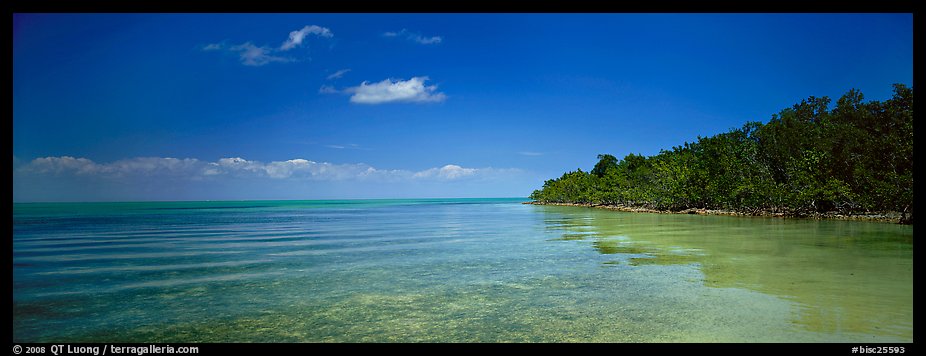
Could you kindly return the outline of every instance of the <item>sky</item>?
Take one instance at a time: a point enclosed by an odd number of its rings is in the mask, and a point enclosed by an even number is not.
[[[59,201],[203,200],[524,197],[550,179],[575,169],[591,170],[599,153],[648,155],[755,121],[767,122],[772,115],[811,96],[837,98],[852,88],[860,90],[868,100],[889,100],[894,82],[913,86],[913,23],[911,14],[15,14],[13,20],[13,201]]]

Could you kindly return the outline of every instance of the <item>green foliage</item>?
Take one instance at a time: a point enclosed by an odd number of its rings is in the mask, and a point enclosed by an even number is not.
[[[775,212],[799,215],[834,211],[849,214],[871,211],[903,211],[912,216],[913,204],[913,89],[895,83],[893,98],[883,102],[874,101],[864,102],[862,92],[852,89],[840,98],[833,109],[829,109],[830,99],[811,97],[773,116],[767,124],[748,122],[740,128],[685,144],[649,157],[631,153],[620,160],[609,154],[598,154],[599,161],[589,173],[578,169],[559,178],[546,181],[542,189],[534,191],[529,198],[542,202],[625,205],[667,210],[694,208],[725,209],[752,213]]]
[[[615,156],[608,154],[600,154],[597,156],[599,161],[594,167],[590,173],[600,178],[605,175],[608,169],[615,168],[617,167],[618,160]]]

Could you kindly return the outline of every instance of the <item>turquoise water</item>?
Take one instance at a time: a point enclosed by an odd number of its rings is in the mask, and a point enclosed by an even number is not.
[[[911,342],[913,331],[912,227],[881,223],[626,213],[583,208],[522,205],[523,199],[426,199],[414,200],[101,203],[13,204],[13,334],[15,342],[197,342],[408,341],[521,342],[547,341],[660,342]]]

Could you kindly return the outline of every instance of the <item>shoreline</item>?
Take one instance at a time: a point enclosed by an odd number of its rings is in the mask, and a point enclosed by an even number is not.
[[[828,213],[817,213],[805,216],[801,216],[789,215],[785,213],[762,212],[752,213],[713,209],[703,209],[691,208],[678,211],[652,209],[643,207],[619,205],[597,204],[563,203],[528,201],[521,204],[534,205],[563,206],[594,208],[616,211],[643,213],[676,214],[707,215],[714,215],[748,217],[763,217],[786,218],[820,220],[867,221],[872,222],[883,222],[888,223],[901,224],[902,213],[898,212],[883,212],[852,215],[839,214],[834,212]],[[912,225],[912,223],[907,223],[907,225]]]

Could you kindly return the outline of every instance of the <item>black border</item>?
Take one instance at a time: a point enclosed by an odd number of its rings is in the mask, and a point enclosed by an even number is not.
[[[643,1],[571,0],[539,1],[521,0],[471,1],[449,0],[445,1],[399,0],[360,1],[308,0],[214,1],[142,0],[8,0],[0,2],[5,11],[5,46],[8,69],[8,87],[12,94],[12,18],[14,13],[280,13],[303,12],[330,13],[588,13],[611,12],[635,13],[911,13],[914,17],[914,58],[920,57],[918,42],[923,31],[914,2],[910,0],[849,1],[779,0],[742,1],[652,0]],[[212,343],[202,344],[178,343],[150,343],[159,346],[198,346],[200,355],[227,354],[241,352],[251,354],[275,352],[336,351],[365,351],[375,348],[382,348],[386,351],[408,348],[424,351],[466,351],[470,348],[491,347],[498,350],[578,353],[591,345],[603,352],[656,353],[666,352],[699,354],[716,352],[743,353],[761,351],[776,353],[829,354],[852,354],[851,348],[855,346],[897,346],[905,348],[905,354],[915,354],[916,330],[914,326],[914,344],[845,343],[788,344],[782,343],[640,344],[575,345],[569,344],[432,344],[291,344]],[[7,206],[10,212],[9,241],[4,247],[8,261],[12,261],[12,194],[8,191]],[[5,336],[11,355],[13,346],[52,346],[48,344],[27,343],[13,344],[12,327]],[[12,125],[12,99],[8,94],[5,99],[9,111],[10,129]],[[5,267],[10,280],[8,285],[12,285],[12,265],[8,262]],[[12,129],[9,130],[7,147],[12,154]],[[6,296],[8,305],[12,306],[12,287]],[[127,344],[113,343],[124,346],[145,346],[149,343]],[[914,272],[914,288],[918,290],[918,275]],[[104,343],[79,345],[104,347]],[[914,89],[918,77],[914,66]],[[918,254],[914,248],[914,262]],[[914,311],[914,325],[918,319]]]
[[[862,343],[854,344],[826,343],[795,344],[774,343],[696,343],[692,344],[672,343],[577,344],[519,343],[493,344],[461,343],[409,343],[405,344],[313,343],[294,344],[290,343],[120,343],[13,343],[10,347],[43,347],[46,352],[28,354],[24,352],[18,355],[55,355],[50,351],[52,346],[67,347],[98,347],[100,356],[105,346],[166,347],[198,347],[198,353],[180,354],[169,354],[165,353],[145,355],[218,355],[239,354],[257,355],[281,351],[335,351],[339,352],[366,351],[370,348],[380,348],[384,351],[397,351],[401,349],[411,349],[435,351],[463,352],[485,347],[491,347],[498,351],[508,350],[515,351],[535,351],[557,355],[566,354],[575,354],[582,351],[587,347],[596,347],[607,353],[625,353],[642,355],[670,353],[672,354],[709,355],[715,352],[735,352],[740,354],[762,350],[772,354],[787,353],[795,353],[810,355],[827,355],[831,354],[854,355],[878,355],[873,353],[853,353],[852,349],[856,347],[879,348],[903,348],[903,354],[883,354],[892,356],[909,355],[916,355],[914,344]],[[58,356],[82,355],[77,353],[72,354],[59,352]],[[110,352],[106,355],[120,356],[138,354],[114,354]]]
[[[753,1],[689,0],[618,1],[608,0],[518,0],[474,1],[452,0],[437,1],[411,0],[366,0],[362,1],[302,0],[223,1],[135,0],[7,0],[11,12],[184,12],[202,13],[207,12],[236,13],[319,12],[334,13],[577,13],[600,12],[663,13],[671,12],[684,13],[726,13],[749,12],[799,13],[812,12],[841,13],[875,12],[886,13],[910,13],[914,11],[914,0],[851,1],[819,0],[757,0]]]

